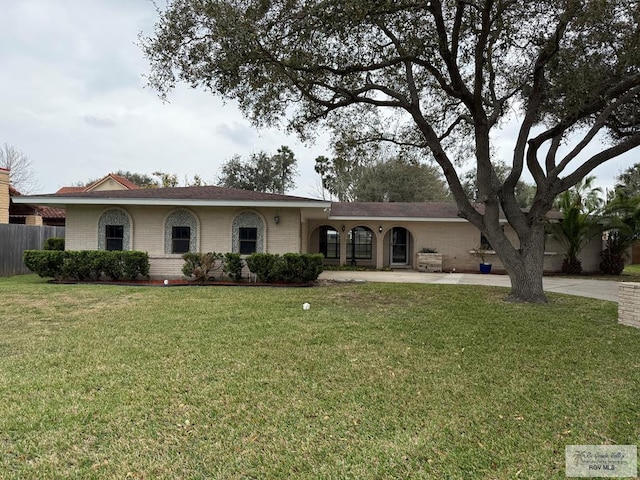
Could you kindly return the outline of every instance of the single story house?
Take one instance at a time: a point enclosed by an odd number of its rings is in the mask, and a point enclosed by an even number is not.
[[[44,195],[25,196],[14,199],[19,203],[66,208],[66,248],[70,250],[139,250],[149,252],[152,278],[180,277],[183,263],[181,256],[184,252],[237,252],[244,255],[255,252],[282,253],[323,253],[326,264],[353,264],[377,268],[417,268],[416,254],[426,246],[442,254],[442,271],[477,271],[479,261],[472,252],[482,242],[481,233],[471,224],[458,216],[458,209],[454,203],[340,203],[294,196],[264,193],[213,186],[146,189],[73,191]],[[556,242],[548,238],[545,257],[545,271],[560,271],[564,254]],[[584,271],[598,271],[601,240],[597,239],[587,246],[581,254]],[[495,254],[489,254],[487,258],[498,272],[503,268]],[[505,220],[505,229],[509,235],[510,228]]]

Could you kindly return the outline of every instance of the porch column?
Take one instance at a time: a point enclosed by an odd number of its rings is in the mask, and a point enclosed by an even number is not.
[[[347,240],[348,238],[348,230],[349,229],[345,228],[344,232],[340,226],[339,232],[340,238],[340,265],[346,265],[347,252],[348,244]]]
[[[302,218],[300,228],[300,253],[304,254],[308,253],[308,244],[309,240],[308,233],[308,221]]]
[[[384,264],[384,241],[385,231],[379,233],[377,227],[374,231],[376,235],[376,257],[375,269],[379,269],[383,268]]]

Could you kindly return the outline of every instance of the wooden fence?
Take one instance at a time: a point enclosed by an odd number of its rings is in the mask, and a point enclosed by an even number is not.
[[[45,240],[51,237],[65,237],[65,227],[43,226],[30,226],[15,224],[0,224],[0,276],[7,276],[32,273],[24,264],[22,259],[24,250],[37,249],[42,249],[44,244]]]

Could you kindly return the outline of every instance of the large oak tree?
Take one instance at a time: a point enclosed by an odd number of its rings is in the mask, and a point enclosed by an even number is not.
[[[640,85],[639,3],[635,0],[360,0],[352,2],[332,0],[172,0],[161,14],[153,35],[141,41],[151,65],[150,83],[164,95],[180,80],[235,100],[256,125],[274,125],[285,119],[289,127],[307,138],[321,125],[332,126],[337,138],[350,135],[355,142],[385,141],[420,150],[440,165],[462,216],[485,233],[509,273],[512,284],[509,300],[535,302],[546,302],[542,286],[545,217],[557,195],[570,188],[593,169],[640,144],[638,112]],[[513,147],[509,175],[503,180],[497,177],[492,161],[492,135],[503,122],[516,119],[520,125]],[[468,151],[476,170],[480,209],[465,195],[458,173]],[[527,168],[537,188],[531,208],[525,212],[520,209],[513,189]],[[519,239],[513,244],[499,226],[501,209]]]

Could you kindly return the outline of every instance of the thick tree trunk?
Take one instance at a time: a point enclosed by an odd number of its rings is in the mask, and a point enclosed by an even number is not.
[[[543,289],[544,243],[544,226],[539,225],[531,228],[530,232],[525,241],[521,241],[520,249],[506,252],[497,252],[501,259],[510,277],[511,283],[511,291],[505,300],[513,302],[546,303],[547,299]]]
[[[543,257],[538,259],[538,255],[526,254],[522,252],[518,261],[513,265],[505,266],[509,274],[512,286],[509,294],[505,300],[515,302],[542,303],[546,303],[547,299],[543,289],[543,274],[542,270],[543,262]]]

